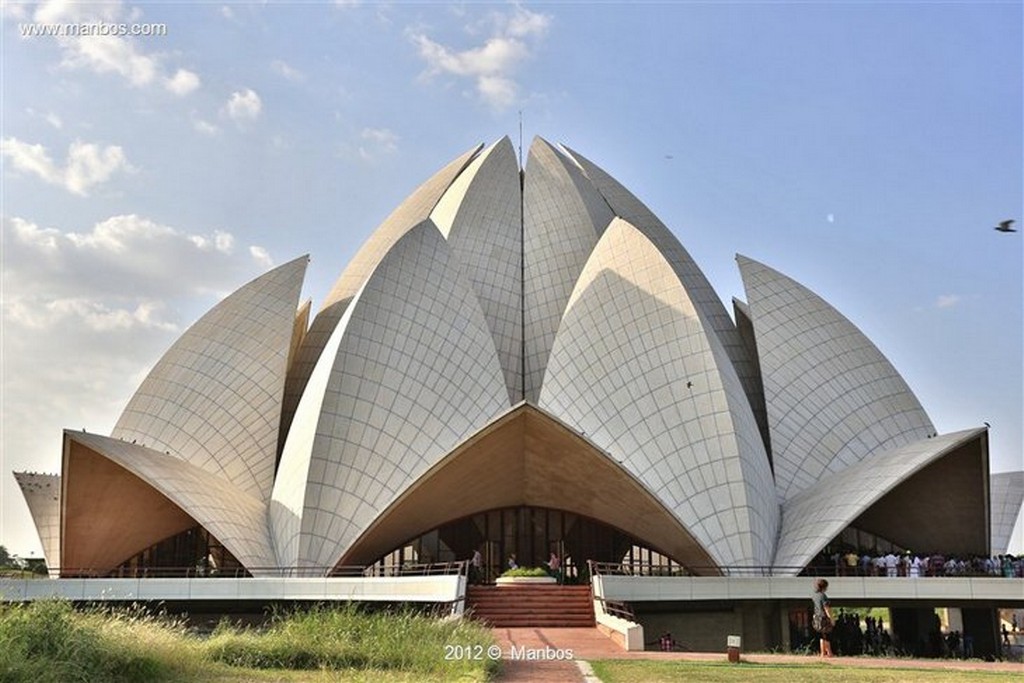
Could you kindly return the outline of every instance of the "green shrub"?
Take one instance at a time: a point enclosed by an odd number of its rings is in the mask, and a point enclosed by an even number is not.
[[[501,574],[501,578],[510,577],[546,577],[550,576],[550,572],[547,569],[539,567],[522,567],[514,569],[510,569]]]

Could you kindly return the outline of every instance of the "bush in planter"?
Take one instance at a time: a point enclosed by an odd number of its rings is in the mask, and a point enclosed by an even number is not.
[[[499,578],[518,577],[549,577],[550,575],[547,569],[538,567],[531,567],[529,568],[521,567],[519,568],[507,570]]]

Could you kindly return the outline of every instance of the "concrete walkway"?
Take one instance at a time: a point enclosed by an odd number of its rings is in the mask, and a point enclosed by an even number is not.
[[[504,683],[583,683],[587,680],[577,665],[577,660],[636,659],[721,662],[726,660],[725,653],[690,653],[650,651],[626,652],[594,628],[525,628],[497,628],[491,630],[500,648],[503,662],[503,674],[498,680]],[[932,659],[837,657],[826,660],[800,655],[784,654],[743,654],[742,659],[747,662],[767,664],[776,663],[805,664],[824,661],[832,665],[871,668],[890,668],[959,671],[971,671],[1019,674],[1024,681],[1024,664],[1009,662],[991,662]]]

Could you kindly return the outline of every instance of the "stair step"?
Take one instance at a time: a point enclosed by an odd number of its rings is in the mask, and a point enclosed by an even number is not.
[[[594,619],[578,619],[574,620],[568,619],[533,617],[531,618],[512,619],[510,618],[474,618],[478,621],[485,623],[492,627],[507,627],[511,628],[522,627],[553,627],[568,628],[577,627],[581,628],[594,627],[595,623]]]
[[[474,618],[475,621],[485,624],[491,627],[508,627],[512,628],[525,627],[575,628],[588,628],[596,626],[594,619],[586,620],[547,619],[535,618],[511,619],[490,619]]]
[[[513,597],[498,597],[482,599],[477,599],[469,598],[470,602],[481,604],[523,603],[528,603],[542,605],[547,604],[551,605],[560,604],[592,604],[592,599],[586,598],[581,600],[576,599],[545,598],[532,596],[519,598]]]
[[[471,586],[467,592],[467,606],[473,619],[497,627],[593,627],[595,623],[590,586],[527,585],[523,586]]]
[[[570,609],[537,609],[512,605],[506,607],[492,608],[481,607],[480,605],[469,605],[474,614],[578,614],[592,614],[594,611],[593,607],[574,607]]]

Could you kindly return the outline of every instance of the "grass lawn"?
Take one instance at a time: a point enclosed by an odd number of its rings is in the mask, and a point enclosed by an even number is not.
[[[744,663],[740,664],[670,661],[627,661],[608,660],[590,662],[595,674],[605,683],[664,683],[684,681],[698,681],[705,683],[747,682],[751,680],[784,683],[806,682],[815,683],[897,683],[901,682],[946,683],[975,683],[1020,682],[1021,676],[1008,673],[998,673],[889,668],[885,669],[850,667],[818,663],[800,664],[766,664]]]
[[[367,669],[327,670],[289,670],[277,669],[269,670],[240,668],[223,665],[207,665],[194,680],[206,683],[376,683],[381,682],[396,683],[483,683],[492,679],[482,670],[455,676],[448,674],[426,674],[418,672],[405,672],[390,670]]]

